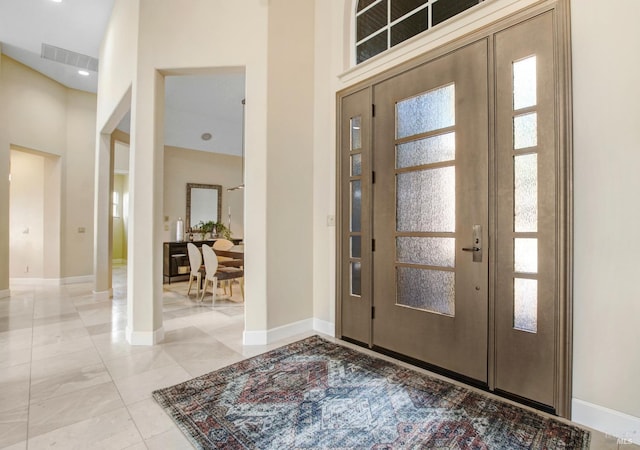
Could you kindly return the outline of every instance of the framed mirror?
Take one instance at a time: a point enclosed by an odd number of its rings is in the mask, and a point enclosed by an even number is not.
[[[210,221],[217,222],[221,219],[222,197],[222,185],[215,185],[188,183],[187,186],[186,209],[186,230],[197,227],[200,222],[208,222]]]

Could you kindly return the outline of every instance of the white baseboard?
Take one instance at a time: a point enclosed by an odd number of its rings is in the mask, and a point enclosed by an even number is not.
[[[8,298],[10,295],[10,290],[8,289],[6,290],[0,290],[0,299],[4,298]]]
[[[10,278],[10,284],[26,286],[59,286],[86,283],[93,283],[94,279],[94,275],[88,275],[84,276],[80,276],[61,278],[22,278],[18,277],[14,278]]]
[[[248,331],[244,330],[243,333],[243,346],[262,345],[267,345],[267,330],[255,331]]]
[[[247,346],[254,345],[265,345],[300,334],[311,331],[316,331],[334,337],[335,335],[335,324],[315,318],[313,319],[307,319],[268,330],[252,331],[244,331],[243,336],[243,345]]]
[[[111,287],[110,289],[103,291],[92,291],[92,292],[97,300],[106,300],[110,299],[113,295],[113,290]]]
[[[577,423],[594,429],[616,438],[619,444],[628,444],[632,443],[640,445],[640,418],[574,398],[572,401],[572,415],[571,420]]]
[[[92,275],[88,275],[84,276],[79,276],[63,278],[61,281],[61,284],[64,285],[78,284],[87,283],[93,283],[95,279],[96,278]]]
[[[126,338],[129,344],[131,345],[148,346],[152,346],[161,342],[164,338],[164,328],[162,327],[154,331],[150,332],[135,332],[128,327],[127,325],[126,330]]]
[[[112,262],[112,264],[121,265],[123,265],[127,263],[127,259],[113,259]]]
[[[43,278],[21,278],[10,278],[10,284],[22,286],[60,286],[62,281],[58,278],[47,279]]]
[[[326,321],[314,318],[313,321],[313,330],[322,333],[331,337],[335,337],[335,324],[331,322]]]

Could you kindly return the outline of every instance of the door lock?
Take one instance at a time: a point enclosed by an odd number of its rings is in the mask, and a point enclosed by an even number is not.
[[[482,262],[482,225],[473,225],[472,239],[473,245],[472,247],[467,247],[461,249],[464,251],[469,252],[473,252],[473,262]]]

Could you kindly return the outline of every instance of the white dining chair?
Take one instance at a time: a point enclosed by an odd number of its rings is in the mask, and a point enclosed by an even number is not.
[[[195,245],[191,243],[187,243],[187,247],[189,259],[190,267],[190,274],[187,297],[189,295],[193,280],[196,279],[197,289],[197,296],[201,295],[200,294],[200,290],[202,271],[201,272],[202,264],[202,255],[200,249]]]
[[[210,283],[212,286],[212,302],[215,301],[217,286],[218,281],[232,280],[238,278],[240,282],[240,286],[243,300],[244,300],[243,270],[238,268],[229,267],[219,268],[216,255],[213,249],[207,245],[202,245],[202,253],[204,257],[205,273],[205,278],[202,295],[199,301],[203,301],[205,294]]]

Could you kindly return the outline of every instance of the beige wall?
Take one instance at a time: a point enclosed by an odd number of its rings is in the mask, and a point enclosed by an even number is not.
[[[273,0],[269,4],[268,120],[267,231],[268,329],[311,318],[313,314],[313,227],[313,133],[314,55],[311,50],[314,46],[314,1]],[[296,275],[292,277],[292,265],[284,261],[294,262]]]
[[[572,3],[573,73],[574,107],[575,235],[574,397],[628,414],[640,419],[640,352],[637,347],[640,342],[640,291],[637,282],[640,278],[640,240],[635,239],[634,230],[640,222],[638,195],[640,191],[640,110],[637,103],[640,98],[640,54],[638,47],[640,32],[635,20],[640,16],[640,3],[633,0],[617,0],[614,7],[603,9],[601,3],[595,0],[579,0]],[[640,429],[637,438],[640,443]]]
[[[95,132],[96,116],[96,95],[75,90],[67,89],[66,116],[66,148],[63,183],[63,205],[62,236],[63,242],[62,251],[63,271],[64,277],[75,277],[93,274],[93,241],[94,165]]]
[[[40,279],[44,278],[44,233],[45,219],[44,215],[45,173],[45,160],[43,156],[17,150],[11,150],[10,222],[10,278],[33,278]]]
[[[44,207],[45,215],[45,237],[43,277],[49,279],[60,279],[65,282],[92,277],[92,246],[91,231],[93,224],[93,151],[95,139],[95,121],[96,99],[95,95],[69,89],[3,55],[0,76],[0,83],[4,92],[2,105],[7,118],[5,127],[9,145],[2,149],[3,158],[9,154],[9,146],[31,150],[46,156],[44,174],[47,185]],[[8,214],[9,202],[0,204],[0,216]],[[88,233],[78,233],[78,228],[84,228]],[[8,251],[0,257],[8,258]]]
[[[120,105],[123,99],[131,87],[136,70],[138,47],[137,48],[139,0],[116,0],[114,4],[108,26],[100,49],[100,73],[108,73],[109,77],[99,77],[98,84],[98,103],[97,128],[99,134],[112,119],[111,128],[104,131],[110,133],[118,124],[122,117],[112,117],[115,110],[123,108],[122,114],[126,113],[131,105]]]
[[[243,220],[243,190],[228,192],[228,188],[235,186],[239,183],[242,166],[241,157],[167,146],[164,153],[164,191],[163,212],[165,228],[163,232],[163,241],[176,241],[176,222],[179,217],[185,220],[186,210],[186,184],[190,183],[222,185],[222,216],[220,220],[228,227],[228,211],[231,206],[231,229],[234,237],[244,237]]]
[[[9,183],[10,150],[8,124],[6,104],[7,91],[2,80],[4,61],[2,54],[2,45],[0,42],[0,205],[9,205],[10,194]],[[9,214],[4,214],[4,210],[0,210],[0,299],[9,296],[9,268],[10,264],[9,249]]]

